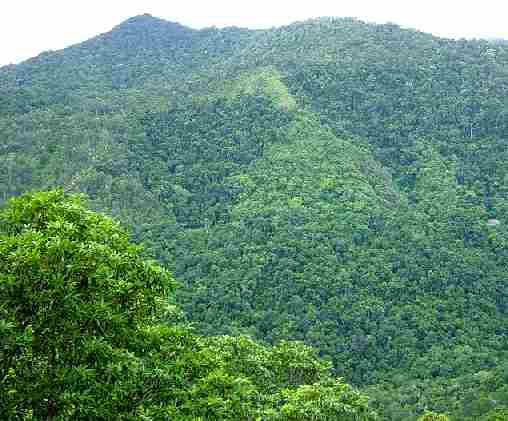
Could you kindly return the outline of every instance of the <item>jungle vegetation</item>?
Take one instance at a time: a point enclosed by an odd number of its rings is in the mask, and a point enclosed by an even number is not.
[[[227,349],[231,358],[262,354],[260,365],[270,366],[279,346],[298,347],[326,372],[292,385],[285,402],[304,398],[303,384],[318,384],[316,393],[344,388],[364,407],[363,393],[381,420],[441,419],[462,420],[504,420],[508,399],[508,45],[481,40],[450,40],[389,24],[375,25],[347,18],[320,18],[271,29],[215,28],[196,30],[145,15],[132,18],[105,34],[60,51],[46,53],[18,65],[0,68],[0,202],[30,191],[60,188],[88,195],[90,208],[111,215],[129,229],[131,241],[144,243],[145,249],[131,259],[155,259],[180,285],[167,296],[158,292],[142,292],[183,310],[179,323],[141,319],[122,329],[134,329],[142,344],[147,326],[157,326],[145,346],[118,342],[106,332],[108,350],[122,360],[125,351],[134,367],[149,353],[147,370],[163,370],[153,376],[174,376],[161,349],[174,343],[175,328],[189,341],[198,342],[208,366],[178,391],[186,403],[191,393],[206,395],[212,389],[195,385],[219,367],[229,383],[244,372],[236,367],[247,362],[223,360],[212,349]],[[262,383],[249,370],[241,380],[238,393],[258,393],[264,396],[255,402],[246,400],[245,414],[277,413],[287,383]],[[41,364],[40,370],[50,370],[26,340],[26,322],[7,312],[8,330],[23,343],[22,364]],[[142,405],[147,414],[163,401],[167,411],[171,398],[156,392]],[[138,366],[135,381],[126,376],[128,394],[145,382],[146,369]],[[49,236],[13,222],[19,235]],[[197,364],[181,343],[182,364]],[[226,411],[238,411],[241,400],[222,404]],[[14,385],[13,406],[27,389]],[[2,263],[2,279],[10,278],[9,263]],[[346,383],[330,383],[327,376],[343,378]],[[49,207],[53,193],[40,193]],[[9,244],[14,228],[5,228]],[[15,200],[30,203],[37,195]],[[71,333],[84,327],[70,323]],[[246,350],[244,354],[231,350],[235,345]]]

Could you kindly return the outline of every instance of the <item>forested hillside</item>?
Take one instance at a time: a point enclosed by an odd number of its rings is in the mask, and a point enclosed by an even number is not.
[[[110,213],[129,226],[135,239],[145,242],[148,252],[172,272],[180,286],[173,297],[201,335],[246,335],[271,344],[294,338],[312,346],[333,365],[335,374],[365,391],[382,419],[415,420],[428,409],[448,414],[452,420],[495,419],[508,404],[508,228],[508,47],[500,43],[444,39],[392,25],[374,25],[351,19],[321,18],[263,31],[235,28],[195,30],[145,15],[132,18],[107,33],[61,51],[49,52],[21,64],[0,68],[0,201],[30,190],[61,186],[67,191],[87,193],[93,208]]]
[[[302,343],[282,341],[275,347],[266,347],[245,337],[199,337],[180,319],[178,309],[167,303],[175,285],[168,272],[153,262],[142,258],[140,246],[130,243],[127,232],[114,220],[88,210],[79,195],[66,195],[61,189],[22,196],[12,200],[0,214],[0,376],[2,390],[0,397],[0,412],[5,420],[220,420],[329,420],[374,421],[378,417],[369,407],[367,398],[331,375],[329,363],[319,360],[315,351]]]

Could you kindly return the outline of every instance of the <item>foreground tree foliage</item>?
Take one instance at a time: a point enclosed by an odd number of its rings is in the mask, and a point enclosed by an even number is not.
[[[167,419],[296,420],[375,420],[375,414],[369,409],[367,399],[339,380],[330,377],[330,365],[318,359],[314,350],[298,342],[283,342],[272,348],[263,346],[246,337],[199,337],[185,326],[178,323],[175,308],[167,304],[175,284],[167,271],[143,257],[141,247],[130,242],[128,234],[118,223],[106,216],[88,210],[80,196],[65,194],[61,189],[30,194],[13,199],[0,214],[0,397],[0,409],[3,419],[16,420],[163,420]]]

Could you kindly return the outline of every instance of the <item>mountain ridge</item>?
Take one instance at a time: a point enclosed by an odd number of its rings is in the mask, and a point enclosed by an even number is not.
[[[369,392],[385,419],[414,419],[427,408],[451,413],[455,419],[477,419],[508,402],[502,380],[508,354],[506,262],[508,246],[508,139],[508,48],[483,41],[449,40],[392,25],[371,25],[352,19],[321,18],[266,30],[234,28],[195,30],[143,14],[123,22],[107,34],[33,62],[0,70],[0,201],[29,190],[56,187],[87,193],[94,208],[115,215],[131,228],[133,237],[146,243],[147,250],[169,268],[182,285],[176,299],[202,334],[246,334],[270,343],[289,338],[306,341],[334,364],[336,373]],[[473,382],[475,374],[485,372],[484,381]],[[487,225],[493,217],[500,225]],[[463,386],[467,396],[455,391]]]

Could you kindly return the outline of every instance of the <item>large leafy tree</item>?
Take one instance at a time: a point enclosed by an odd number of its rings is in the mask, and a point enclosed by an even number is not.
[[[61,189],[25,196],[12,200],[9,207],[0,214],[0,316],[1,320],[0,379],[4,392],[0,399],[3,411],[13,418],[27,416],[39,418],[70,418],[85,414],[90,417],[121,412],[135,406],[137,390],[137,376],[142,370],[134,345],[142,327],[156,316],[160,302],[173,284],[169,274],[158,266],[142,258],[139,246],[131,244],[127,233],[109,217],[86,210],[79,195],[68,196]]]

